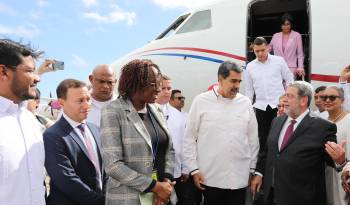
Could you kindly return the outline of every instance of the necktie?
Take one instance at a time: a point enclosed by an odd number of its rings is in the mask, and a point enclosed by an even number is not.
[[[280,147],[280,150],[282,150],[286,145],[293,133],[294,125],[296,122],[295,120],[291,120],[289,126],[288,126],[286,131],[284,135],[282,143]]]
[[[94,153],[93,147],[90,138],[86,136],[85,129],[85,124],[80,124],[80,125],[76,127],[79,129],[83,137],[86,148],[88,152],[89,158],[93,164],[96,170],[97,174],[99,178],[100,183],[100,188],[102,188],[101,185],[101,175],[99,163],[97,158],[96,160],[96,155]]]

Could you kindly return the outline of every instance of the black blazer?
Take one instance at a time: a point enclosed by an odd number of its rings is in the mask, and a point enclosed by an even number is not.
[[[61,119],[44,132],[45,160],[45,166],[49,176],[51,177],[50,188],[50,194],[47,200],[47,205],[104,205],[105,199],[104,194],[104,190],[100,190],[98,183],[99,183],[97,174],[93,164],[88,157],[88,153],[86,147],[72,127],[62,116]],[[103,168],[100,152],[100,136],[98,128],[92,124],[88,123],[87,124],[97,143],[98,156],[103,177],[103,188],[106,180]]]
[[[325,143],[328,141],[336,142],[336,125],[320,118],[307,114],[300,123],[291,137],[285,148],[279,151],[278,144],[279,135],[283,126],[287,119],[286,115],[278,117],[273,120],[267,142],[265,148],[260,152],[257,165],[257,171],[264,174],[264,195],[266,201],[273,187],[274,193],[274,198],[277,205],[326,205],[325,178],[325,163],[334,167],[334,163],[325,150]]]

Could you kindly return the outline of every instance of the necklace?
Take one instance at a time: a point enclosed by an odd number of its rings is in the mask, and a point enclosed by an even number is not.
[[[340,118],[341,120],[341,117],[346,113],[342,111],[344,110],[342,108],[341,110],[337,116],[338,117],[336,117],[333,119],[332,120],[329,116],[329,120],[333,122],[334,123],[336,123]]]

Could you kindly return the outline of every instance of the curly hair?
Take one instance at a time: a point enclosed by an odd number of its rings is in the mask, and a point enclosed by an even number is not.
[[[137,59],[131,61],[122,67],[119,81],[118,90],[120,96],[124,99],[130,98],[130,97],[138,91],[144,89],[147,85],[148,87],[150,79],[151,75],[149,74],[153,73],[152,68],[155,68],[158,72],[157,76],[154,77],[162,76],[159,67],[150,60],[144,59],[141,60]]]

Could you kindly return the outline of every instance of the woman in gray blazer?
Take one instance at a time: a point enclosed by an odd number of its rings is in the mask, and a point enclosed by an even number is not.
[[[159,68],[149,60],[133,60],[127,64],[122,68],[118,86],[119,98],[108,105],[102,110],[101,131],[102,155],[106,173],[109,177],[107,184],[106,205],[141,205],[140,200],[144,197],[146,193],[154,193],[154,204],[160,205],[168,203],[174,184],[172,175],[174,167],[174,150],[168,132],[165,119],[161,113],[153,104],[157,97],[157,95],[160,91],[161,75]]]

